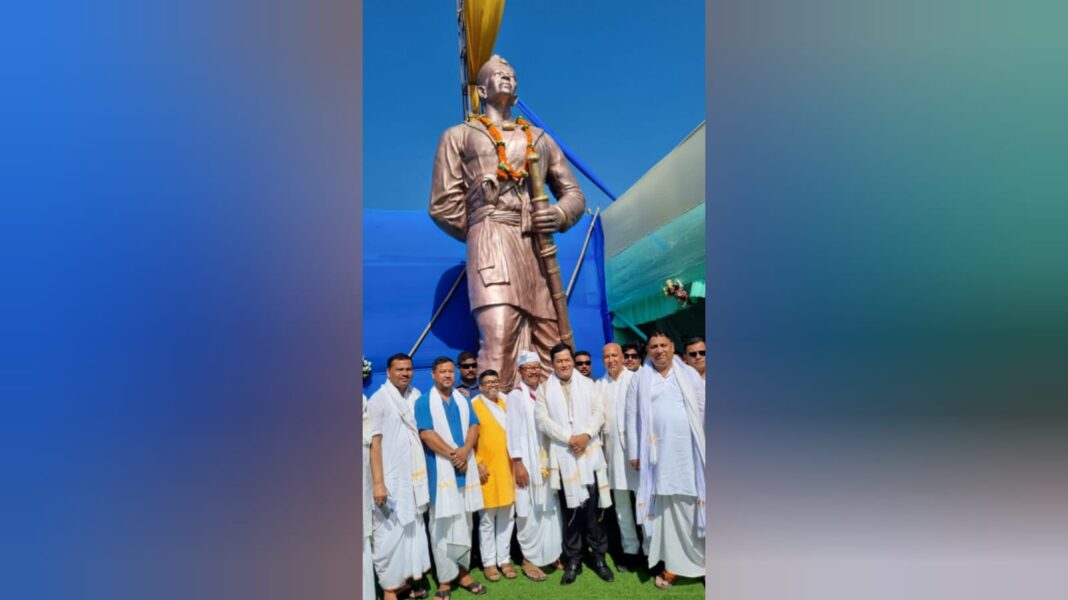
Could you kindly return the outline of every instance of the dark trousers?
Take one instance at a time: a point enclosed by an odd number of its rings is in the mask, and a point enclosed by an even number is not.
[[[608,547],[608,540],[606,531],[602,523],[598,519],[602,511],[597,508],[598,498],[597,487],[590,484],[587,488],[589,495],[587,501],[580,506],[573,508],[567,508],[563,490],[559,491],[560,504],[563,508],[563,552],[566,565],[581,562],[586,546],[590,548],[594,562],[603,561]]]

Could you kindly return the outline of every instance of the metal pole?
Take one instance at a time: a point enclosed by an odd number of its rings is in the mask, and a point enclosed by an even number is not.
[[[648,336],[635,326],[627,320],[620,315],[616,314],[613,314],[613,317],[620,320],[639,336],[642,341],[648,341]]]
[[[460,282],[466,274],[466,266],[464,266],[459,275],[453,284],[448,293],[433,315],[430,321],[417,340],[408,354],[412,358],[416,352],[447,304],[454,294]]]
[[[599,216],[600,207],[597,207],[591,221],[591,224],[587,232],[585,239],[578,261],[572,274],[566,291],[567,298],[570,298],[571,293],[581,267],[583,263],[585,254],[597,220]]]
[[[461,84],[461,97],[462,111],[461,122],[466,122],[468,114],[471,112],[470,101],[468,90],[468,81],[466,32],[466,28],[464,20],[464,7],[463,0],[457,0],[457,23],[459,42],[459,55],[461,72],[460,76]]]

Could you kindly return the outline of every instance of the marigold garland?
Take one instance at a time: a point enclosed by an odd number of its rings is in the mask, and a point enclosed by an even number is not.
[[[497,169],[497,175],[499,179],[504,180],[510,179],[519,180],[526,177],[529,166],[529,158],[535,151],[533,135],[530,129],[530,123],[520,117],[515,120],[527,137],[526,158],[523,169],[517,171],[508,161],[505,142],[498,128],[484,115],[479,115],[478,119],[487,129],[494,143],[498,155],[499,163]]]

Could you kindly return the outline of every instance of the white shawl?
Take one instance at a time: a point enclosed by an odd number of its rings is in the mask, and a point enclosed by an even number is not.
[[[532,506],[544,506],[548,499],[547,485],[543,471],[548,471],[548,457],[542,446],[541,435],[536,426],[534,407],[535,401],[533,391],[521,380],[519,386],[507,396],[509,417],[507,421],[506,436],[509,453],[513,459],[520,458],[529,476],[529,484],[525,489],[516,485],[515,508],[517,516],[527,519],[530,515]]]
[[[550,471],[558,471],[559,476],[552,479],[555,489],[563,488],[567,507],[578,507],[590,497],[586,486],[603,481],[604,493],[600,493],[602,509],[611,505],[606,468],[600,434],[596,433],[590,440],[584,452],[578,456],[571,452],[567,443],[550,436],[549,457]],[[568,437],[587,432],[592,402],[594,398],[593,381],[578,373],[572,376],[570,386],[571,411],[569,411],[560,381],[554,372],[544,384],[546,405],[549,417],[565,431]]]
[[[397,499],[396,511],[400,525],[406,525],[415,520],[417,514],[425,510],[429,503],[429,487],[423,446],[419,436],[412,409],[415,400],[420,396],[420,391],[409,385],[408,397],[402,396],[399,390],[387,380],[374,396],[384,396],[385,404],[397,414],[405,427],[406,436],[383,436],[383,457],[400,455],[407,448],[411,463],[410,469],[414,498],[402,493]]]
[[[614,382],[607,372],[597,383],[599,393],[603,395],[601,399],[605,407],[604,446],[609,475],[613,489],[637,491],[638,473],[629,465],[625,449],[627,437],[626,418],[626,399],[628,388],[634,373],[623,367],[618,378]]]
[[[649,358],[636,374],[637,380],[637,401],[638,405],[637,436],[639,443],[639,486],[636,509],[637,522],[644,527],[651,514],[655,514],[654,471],[658,468],[655,435],[652,421],[651,392],[653,377],[660,377]],[[693,439],[696,486],[698,497],[698,537],[703,538],[705,533],[705,486],[704,475],[705,453],[704,418],[704,382],[696,371],[675,356],[673,360],[673,372],[681,389]]]
[[[503,430],[507,431],[507,416],[505,410],[500,407],[497,402],[487,398],[484,394],[480,394],[471,402],[480,401],[485,406]],[[499,398],[503,397],[503,395],[499,394]]]
[[[439,454],[435,453],[434,457],[436,466],[437,484],[434,512],[435,520],[454,516],[466,512],[474,512],[483,509],[483,499],[475,454],[473,450],[469,454],[463,494],[458,490],[453,465],[449,460]],[[445,412],[444,401],[435,386],[429,394],[429,406],[435,432],[447,443],[451,444],[453,438]],[[470,425],[470,409],[465,398],[455,388],[452,392],[452,402],[455,402],[460,414],[461,426],[465,439]]]
[[[363,443],[361,447],[363,471],[363,484],[364,488],[363,499],[364,537],[369,538],[371,534],[373,496],[372,491],[373,484],[369,461],[370,452],[369,448],[372,436],[369,416],[367,410],[368,399],[366,395],[362,394]]]

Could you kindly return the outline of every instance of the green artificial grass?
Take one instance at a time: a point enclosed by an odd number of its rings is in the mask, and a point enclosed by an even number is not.
[[[547,580],[540,582],[531,581],[522,574],[519,564],[514,565],[519,576],[512,581],[503,577],[497,582],[488,582],[480,567],[470,571],[473,578],[487,586],[488,593],[477,598],[491,600],[495,598],[551,600],[558,599],[591,600],[610,599],[614,600],[643,599],[703,599],[705,595],[704,581],[680,577],[670,590],[655,589],[653,577],[645,567],[636,572],[621,573],[617,571],[611,557],[607,555],[606,560],[613,570],[615,581],[610,583],[604,582],[586,564],[573,584],[566,586],[559,585],[564,571],[548,567],[543,569],[548,576]],[[477,597],[454,584],[451,597],[457,600],[463,600]],[[433,600],[433,594],[438,588],[432,572],[427,576],[431,583],[429,600]],[[382,597],[379,589],[378,598]]]

